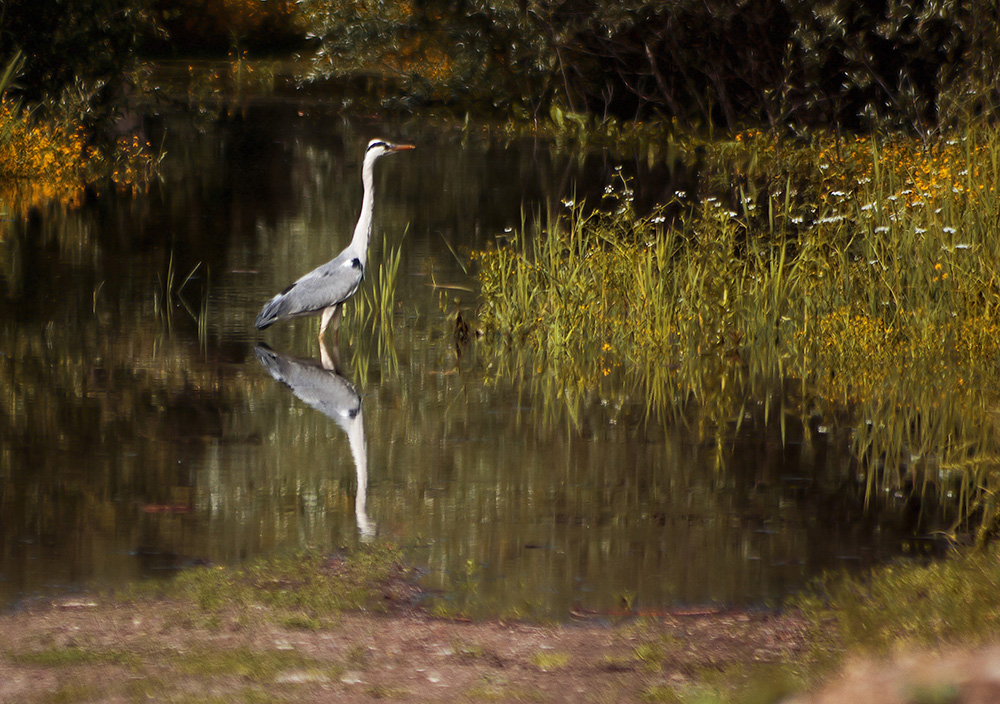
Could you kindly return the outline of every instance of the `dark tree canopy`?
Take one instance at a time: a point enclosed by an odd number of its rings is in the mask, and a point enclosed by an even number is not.
[[[298,50],[314,56],[315,76],[366,74],[380,79],[384,97],[401,105],[446,104],[525,117],[544,115],[552,108],[621,119],[663,117],[694,126],[719,125],[732,131],[747,126],[789,127],[826,125],[862,131],[886,124],[921,129],[985,114],[992,116],[1000,105],[1000,7],[997,3],[948,0],[460,0],[7,0],[0,8],[0,60],[7,64],[19,51],[24,63],[13,92],[33,102],[80,82],[98,87],[98,96],[115,92],[125,71],[138,52],[170,55],[253,53]]]

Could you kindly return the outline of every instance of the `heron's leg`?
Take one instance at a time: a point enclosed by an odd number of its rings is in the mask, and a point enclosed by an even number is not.
[[[333,321],[334,347],[338,349],[339,353],[339,327],[342,315],[342,304],[335,305],[335,312],[333,315]]]
[[[340,305],[334,305],[323,309],[321,320],[321,325],[318,336],[319,340],[322,342],[327,328],[332,318],[336,317],[339,323],[339,313]],[[336,333],[337,323],[335,323],[334,329]]]

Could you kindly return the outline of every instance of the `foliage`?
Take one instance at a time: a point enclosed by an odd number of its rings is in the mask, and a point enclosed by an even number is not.
[[[738,427],[748,405],[762,398],[817,424],[843,427],[874,497],[905,482],[939,486],[948,503],[987,535],[996,528],[1000,446],[991,413],[1000,383],[994,363],[1000,334],[994,321],[1000,301],[1000,241],[992,225],[998,205],[1000,134],[991,128],[937,140],[824,137],[809,145],[780,141],[755,132],[710,149],[706,178],[720,195],[705,197],[670,227],[664,210],[640,219],[632,212],[630,185],[622,179],[595,211],[571,202],[534,237],[522,230],[511,244],[481,253],[480,277],[484,302],[480,315],[493,373],[528,378],[541,395],[577,409],[586,398],[618,404],[631,387],[644,389],[650,413],[685,417],[694,404],[718,427]],[[795,394],[780,392],[789,378],[797,380]]]
[[[305,33],[299,24],[295,0],[152,0],[149,23],[144,34],[144,50],[159,54],[207,54],[225,55],[233,51],[238,55],[245,51],[256,53],[282,51],[299,46]]]
[[[109,145],[99,147],[88,143],[87,134],[82,126],[64,117],[33,114],[5,95],[0,95],[0,210],[23,216],[32,208],[54,201],[69,208],[81,205],[87,185],[106,178],[115,188],[134,189],[148,179],[156,163],[149,144],[136,137],[122,137]]]
[[[544,54],[547,34],[511,0],[460,2],[456,3],[365,0],[342,2],[331,0],[303,0],[301,5],[304,21],[321,41],[314,61],[314,76],[342,76],[359,70],[391,79],[398,93],[406,96],[407,104],[426,102],[460,102],[497,108],[512,106],[518,96],[529,94],[532,81],[545,80]]]
[[[73,90],[86,92],[90,109],[103,110],[122,93],[125,75],[134,60],[139,30],[146,18],[146,0],[88,0],[84,2],[65,3],[60,0],[8,0],[0,10],[0,60],[6,60],[21,51],[26,61],[11,95],[36,104]]]
[[[972,112],[995,111],[998,94],[993,78],[998,64],[998,10],[995,5],[958,3],[951,0],[889,0],[875,5],[854,0],[826,0],[821,3],[801,3],[798,9],[790,39],[792,48],[786,58],[788,74],[787,100],[791,108],[800,108],[812,124],[829,122],[853,128],[869,128],[887,121],[920,127],[937,125],[942,118],[947,124]]]
[[[134,61],[136,26],[143,14],[144,4],[122,0],[94,0],[69,7],[54,0],[38,2],[11,2],[0,8],[0,58],[5,62],[0,88],[0,209],[6,214],[24,215],[32,209],[53,201],[72,208],[81,204],[86,188],[99,182],[132,190],[148,179],[157,164],[145,139],[112,126],[117,120],[126,88],[125,74]]]
[[[50,122],[34,124],[22,114],[16,103],[5,96],[0,96],[0,172],[3,176],[3,184],[0,188],[0,202],[7,203],[18,202],[24,206],[52,200],[71,206],[78,205],[82,198],[85,181],[85,142],[82,128],[68,131]],[[22,192],[15,196],[11,193],[12,188]]]
[[[114,127],[127,90],[125,76],[134,59],[136,24],[143,13],[144,4],[117,0],[97,0],[64,8],[62,3],[45,1],[38,3],[12,2],[0,9],[0,56],[5,62],[0,84],[0,213],[23,216],[33,209],[53,201],[67,207],[79,206],[89,185],[109,184],[120,189],[135,189],[149,179],[157,163],[147,142],[129,130]]]
[[[577,3],[501,0],[353,1],[303,0],[303,19],[321,42],[314,69],[325,77],[363,69],[389,80],[390,89],[405,92],[407,104],[433,101],[500,108],[514,115],[544,116],[553,104],[571,112],[628,118],[661,115],[694,125],[721,125],[733,132],[742,125],[836,125],[869,130],[882,123],[902,124],[921,129],[994,110],[999,100],[994,80],[1000,54],[996,7],[943,0],[891,1],[873,5],[855,0],[828,0],[819,4],[797,0],[678,0],[668,3],[638,0],[616,3]]]

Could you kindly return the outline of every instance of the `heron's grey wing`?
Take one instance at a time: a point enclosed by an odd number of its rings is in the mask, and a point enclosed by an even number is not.
[[[294,394],[307,404],[331,418],[346,431],[351,420],[357,416],[361,408],[361,398],[351,383],[334,371],[323,368],[316,360],[296,358],[276,352],[266,345],[259,344],[255,348],[255,354],[262,365],[275,379],[289,387]]]
[[[254,324],[260,329],[264,329],[278,320],[315,313],[344,301],[356,292],[363,278],[364,272],[363,262],[359,258],[342,255],[308,273],[270,300],[261,311]]]

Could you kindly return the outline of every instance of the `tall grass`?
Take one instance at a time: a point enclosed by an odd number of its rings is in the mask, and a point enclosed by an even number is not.
[[[373,283],[364,286],[347,306],[345,313],[346,322],[352,330],[370,329],[376,346],[378,357],[386,371],[396,372],[397,364],[393,333],[396,307],[396,286],[402,254],[402,241],[391,249],[383,236],[382,249],[382,259],[374,269]],[[353,357],[354,367],[358,373],[362,384],[367,377],[368,367],[367,352],[359,349]],[[360,336],[358,343],[367,340],[369,336]]]
[[[826,137],[809,145],[785,144],[756,132],[712,147],[716,197],[706,198],[670,227],[662,212],[636,218],[627,182],[615,185],[597,209],[572,204],[534,233],[521,230],[511,244],[481,253],[482,320],[488,351],[498,372],[529,378],[542,397],[567,405],[573,418],[584,400],[600,397],[604,403],[639,393],[651,414],[683,418],[693,404],[717,426],[740,423],[748,403],[782,404],[779,415],[818,416],[845,429],[873,496],[905,483],[937,488],[957,515],[974,518],[984,535],[998,522],[994,489],[1000,488],[1000,436],[997,425],[1000,282],[1000,239],[996,213],[1000,211],[1000,136],[994,129],[980,129],[927,142],[901,137],[880,140]],[[789,380],[796,381],[796,394],[787,393]]]

